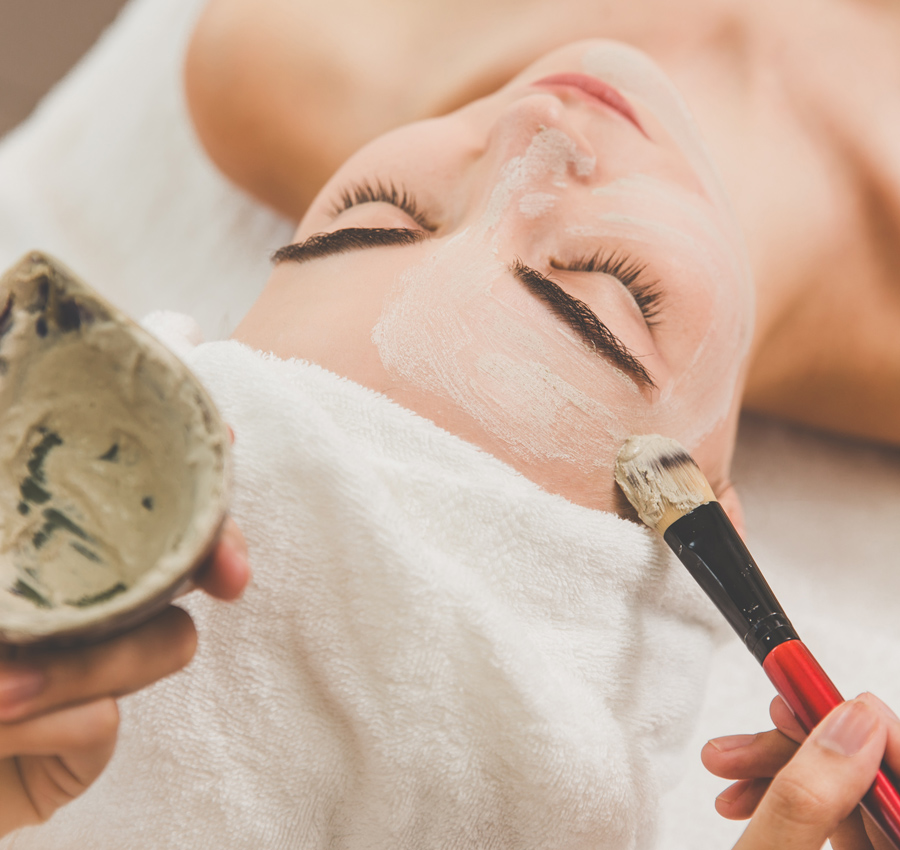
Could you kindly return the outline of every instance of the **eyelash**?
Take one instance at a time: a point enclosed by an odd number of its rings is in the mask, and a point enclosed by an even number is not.
[[[661,306],[662,294],[658,282],[645,280],[646,265],[634,260],[626,252],[615,252],[605,253],[601,250],[592,256],[586,256],[563,264],[557,261],[551,261],[551,266],[555,269],[576,272],[586,272],[607,274],[618,279],[628,290],[637,304],[648,326],[653,327],[659,324],[656,320]]]
[[[341,191],[339,199],[334,205],[332,213],[334,217],[355,206],[367,203],[382,202],[392,205],[402,210],[422,228],[431,231],[436,229],[429,221],[427,217],[422,211],[413,194],[403,187],[398,187],[392,182],[385,184],[378,180],[373,184],[365,180],[351,185]]]

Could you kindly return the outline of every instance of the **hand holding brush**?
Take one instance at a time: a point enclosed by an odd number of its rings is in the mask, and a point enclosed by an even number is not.
[[[619,452],[616,467],[617,482],[646,525],[658,531],[760,663],[804,733],[815,731],[800,763],[801,775],[827,786],[830,773],[842,771],[829,761],[819,765],[821,776],[801,770],[814,755],[835,741],[834,731],[856,731],[850,737],[860,746],[852,753],[845,744],[837,744],[831,750],[857,768],[865,779],[865,759],[859,755],[884,754],[888,739],[885,724],[867,703],[856,700],[844,706],[842,697],[798,635],[696,463],[678,442],[655,435],[630,437]],[[860,803],[896,850],[900,850],[900,792],[889,767],[882,764]],[[760,843],[752,836],[753,843],[737,845],[756,848],[782,846],[799,849],[816,844]],[[776,782],[780,788],[791,787],[791,773]],[[843,794],[853,796],[853,786],[843,786]],[[815,727],[834,711],[820,729]],[[785,770],[797,770],[792,761]]]
[[[870,694],[864,694],[839,706],[807,737],[780,696],[774,699],[770,712],[777,729],[753,735],[735,735],[712,740],[705,745],[700,755],[706,768],[715,775],[737,781],[720,794],[715,803],[719,814],[734,821],[752,818],[734,850],[772,850],[783,847],[792,850],[818,850],[828,838],[834,850],[890,850],[894,845],[870,819],[867,827],[858,804],[874,780],[882,759],[894,768],[900,767],[900,723],[886,705]]]

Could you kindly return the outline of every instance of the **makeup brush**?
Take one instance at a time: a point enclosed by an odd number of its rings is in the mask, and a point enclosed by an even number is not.
[[[807,733],[844,699],[801,640],[694,460],[677,441],[655,435],[631,436],[619,451],[614,478],[645,524],[658,532],[748,647]],[[900,794],[890,770],[884,764],[861,804],[896,848],[900,849]]]

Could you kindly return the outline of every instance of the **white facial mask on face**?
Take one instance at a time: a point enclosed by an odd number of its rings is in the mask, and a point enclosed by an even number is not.
[[[549,317],[546,308],[510,279],[508,267],[509,222],[519,216],[559,228],[556,188],[564,190],[568,180],[591,174],[596,165],[567,134],[556,128],[540,128],[522,155],[514,156],[501,167],[482,214],[463,231],[437,245],[427,259],[401,271],[372,335],[384,368],[401,381],[448,400],[497,438],[512,454],[526,462],[564,461],[583,473],[610,467],[620,444],[632,431],[664,430],[693,448],[728,414],[737,377],[749,340],[745,302],[726,303],[728,287],[717,285],[746,273],[708,204],[657,179],[637,174],[594,189],[598,202],[579,210],[578,225],[569,225],[600,245],[625,239],[638,246],[642,243],[686,255],[681,265],[702,264],[707,275],[695,285],[709,287],[706,309],[722,308],[716,322],[707,323],[704,337],[695,339],[695,357],[652,407],[625,373],[604,368],[573,341],[574,334]],[[694,366],[714,357],[721,371],[707,382],[694,373]]]
[[[603,400],[603,388],[611,381],[630,396],[639,397],[639,392],[625,375],[598,373],[595,362],[571,341],[575,333],[565,330],[510,276],[506,263],[497,258],[502,222],[513,207],[520,204],[531,186],[546,180],[564,182],[569,168],[579,175],[589,174],[595,162],[578,151],[573,140],[557,129],[540,129],[524,154],[507,162],[479,220],[435,249],[428,259],[402,271],[372,336],[386,370],[407,382],[451,401],[498,438],[515,454],[527,460],[565,460],[586,472],[605,463],[624,437],[615,426],[616,415]]]

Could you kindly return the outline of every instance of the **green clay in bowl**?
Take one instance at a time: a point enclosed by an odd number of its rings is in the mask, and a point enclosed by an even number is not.
[[[211,553],[225,517],[227,501],[228,431],[204,389],[178,358],[54,259],[33,251],[0,278],[0,643],[69,645],[97,640],[131,627],[158,612],[183,589]]]

